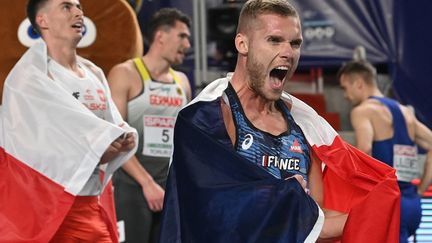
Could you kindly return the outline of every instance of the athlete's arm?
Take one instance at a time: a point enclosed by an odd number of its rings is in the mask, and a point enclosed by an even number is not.
[[[132,80],[136,80],[137,78],[132,65],[132,62],[127,62],[114,66],[108,76],[108,81],[111,91],[113,100],[124,120],[127,121],[127,105],[132,95]],[[155,211],[161,211],[163,206],[164,190],[154,181],[152,177],[139,162],[135,156],[132,156],[122,167],[124,171],[132,177],[135,181],[141,185],[144,196],[148,204],[150,210]]]
[[[372,151],[372,145],[374,136],[374,132],[372,123],[368,113],[368,107],[360,105],[352,110],[350,115],[351,123],[353,127],[355,133],[356,141],[356,147],[360,150],[371,156]]]
[[[162,210],[164,197],[165,192],[161,186],[154,181],[152,177],[139,162],[137,158],[134,156],[125,163],[121,168],[134,179],[142,188],[143,193],[146,200],[151,211],[157,212]]]
[[[113,67],[110,71],[107,78],[108,82],[111,92],[112,98],[119,111],[121,115],[126,122],[127,119],[127,105],[129,98],[129,94],[132,87],[130,80],[135,77],[131,74],[127,63],[122,63]]]
[[[106,150],[101,157],[100,161],[101,165],[107,163],[112,160],[122,152],[125,152],[130,150],[134,148],[135,144],[135,140],[133,134],[129,133],[124,136],[123,135],[114,140]]]
[[[422,123],[416,119],[415,126],[415,141],[419,146],[428,151],[431,151],[432,149],[432,131]]]
[[[321,208],[324,206],[323,203],[323,184],[322,165],[321,161],[316,155],[311,148],[310,150],[312,152],[310,153],[311,161],[311,167],[308,175],[309,179],[309,189],[311,197],[316,201]]]
[[[324,224],[319,236],[319,240],[316,242],[325,242],[329,240],[329,242],[333,242],[336,240],[340,240],[340,239],[342,235],[345,224],[348,217],[348,214],[336,211],[325,209],[323,209],[323,210],[325,217]]]
[[[420,184],[418,188],[418,193],[421,195],[427,190],[429,186],[432,181],[432,131],[429,129],[422,123],[416,119],[415,124],[415,141],[417,145],[418,145],[427,151],[426,159],[425,161],[423,173]]]
[[[189,79],[188,78],[183,72],[176,71],[175,74],[176,72],[177,77],[179,77],[181,81],[181,85],[184,90],[186,93],[186,95],[188,102],[191,101],[192,97],[192,93]]]
[[[318,204],[323,210],[325,218],[323,227],[320,233],[319,239],[321,240],[317,242],[325,242],[326,238],[328,240],[330,239],[334,240],[339,238],[342,235],[346,220],[347,220],[348,214],[336,211],[325,209],[323,203],[324,195],[322,179],[322,165],[321,161],[311,149],[311,166],[309,174],[309,184],[310,192],[312,197]]]

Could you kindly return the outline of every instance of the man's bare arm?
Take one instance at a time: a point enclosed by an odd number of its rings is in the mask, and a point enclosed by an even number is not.
[[[319,236],[320,242],[326,242],[322,240],[329,239],[337,239],[342,236],[343,231],[348,214],[346,213],[325,209],[323,204],[324,202],[324,193],[322,179],[322,163],[313,151],[311,149],[311,167],[309,175],[309,182],[310,192],[312,197],[318,204],[323,209],[325,218],[323,227],[321,231]]]
[[[428,128],[422,123],[416,119],[415,126],[415,141],[419,146],[427,151],[426,159],[425,161],[423,173],[420,184],[418,188],[418,192],[420,195],[424,193],[428,188],[430,184],[432,181],[432,131]]]
[[[192,93],[189,79],[187,77],[184,73],[176,71],[176,75],[180,78],[181,82],[181,85],[184,90],[185,90],[187,99],[189,101],[191,101],[192,97]]]
[[[355,133],[356,141],[355,146],[362,151],[371,156],[372,150],[372,145],[374,136],[374,132],[372,123],[368,113],[367,107],[358,106],[354,108],[351,112],[351,116],[350,117],[353,128]]]
[[[132,64],[127,62],[115,66],[110,72],[108,76],[108,81],[111,91],[113,99],[118,109],[124,120],[127,120],[127,108],[128,102],[133,94],[132,90],[133,88],[132,82],[137,81],[137,77],[134,71]],[[164,190],[154,181],[152,177],[140,163],[136,157],[132,156],[122,167],[124,171],[132,177],[142,188],[144,196],[149,206],[149,209],[153,211],[161,211],[163,206]],[[138,81],[141,82],[140,78]]]

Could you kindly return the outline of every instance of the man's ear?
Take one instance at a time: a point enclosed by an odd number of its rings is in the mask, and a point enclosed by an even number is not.
[[[153,43],[154,42],[158,42],[163,41],[163,35],[162,30],[157,30],[154,35]]]
[[[238,52],[238,53],[242,55],[246,55],[248,52],[248,47],[249,45],[247,36],[241,33],[238,33],[235,38],[235,45]]]
[[[364,87],[364,80],[362,78],[358,77],[357,76],[354,80],[354,84],[356,88],[361,89]]]
[[[39,13],[41,14],[37,14],[35,20],[40,29],[48,29],[48,23],[46,17],[43,13]]]
[[[172,41],[168,38],[171,38],[169,34],[169,33],[171,30],[172,29],[167,29],[161,28],[155,32],[153,42],[156,43],[162,43],[169,42]]]

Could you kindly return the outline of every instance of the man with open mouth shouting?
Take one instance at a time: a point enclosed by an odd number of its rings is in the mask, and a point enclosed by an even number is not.
[[[286,0],[249,0],[244,5],[240,14],[235,44],[238,51],[237,63],[234,72],[209,84],[177,117],[174,134],[174,150],[167,185],[162,224],[161,242],[312,242],[322,240],[340,240],[347,242],[396,242],[399,220],[393,216],[399,214],[398,202],[400,198],[393,169],[360,152],[342,140],[326,121],[311,108],[299,100],[283,91],[284,84],[293,74],[299,61],[302,38],[300,19],[295,9]]]

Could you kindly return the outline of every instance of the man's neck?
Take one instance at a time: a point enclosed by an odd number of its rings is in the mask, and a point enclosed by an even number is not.
[[[231,79],[231,83],[236,92],[239,99],[243,107],[247,110],[251,109],[263,115],[265,114],[269,114],[274,112],[278,112],[275,107],[275,101],[268,100],[253,90],[248,84],[247,79],[249,78],[248,76],[236,71]]]
[[[364,98],[365,99],[367,99],[372,96],[379,97],[384,97],[383,93],[377,88],[375,87],[371,87],[366,94]]]
[[[76,48],[75,48],[71,45],[66,44],[62,43],[50,42],[46,42],[48,51],[48,55],[57,62],[66,68],[72,70],[76,68],[77,62],[77,57]]]
[[[149,50],[149,52],[143,57],[143,61],[152,78],[157,80],[160,81],[167,82],[171,82],[173,78],[169,78],[169,74],[170,64],[162,57],[161,57],[159,53],[155,53],[155,51]]]
[[[46,42],[49,56],[58,63],[67,69],[70,70],[76,74],[77,76],[82,77],[84,76],[83,70],[78,66],[77,61],[76,45],[72,44],[55,42]]]

